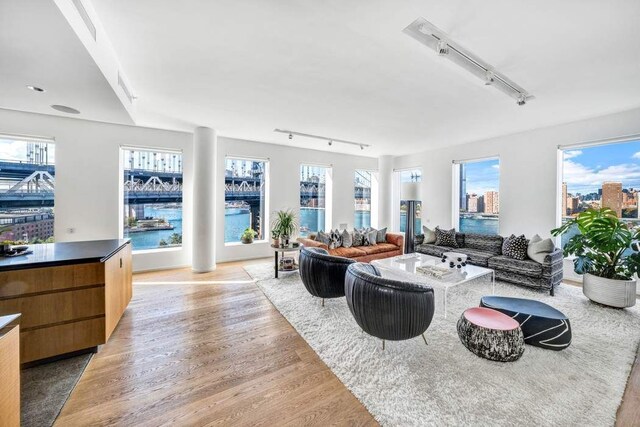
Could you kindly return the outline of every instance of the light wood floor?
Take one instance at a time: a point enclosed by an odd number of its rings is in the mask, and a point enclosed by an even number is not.
[[[220,265],[214,273],[196,275],[184,269],[134,275],[134,298],[111,339],[92,360],[57,420],[56,426],[133,425],[137,426],[180,425],[378,425],[369,413],[334,375],[253,283],[241,266],[251,262],[266,262],[270,259]],[[640,363],[637,358],[615,424],[619,426],[640,426]]]
[[[135,275],[134,298],[111,339],[92,360],[57,420],[56,426],[79,425],[216,425],[377,425],[370,414],[319,358],[286,320],[270,303],[238,263],[221,265],[214,273],[196,275],[185,269]]]

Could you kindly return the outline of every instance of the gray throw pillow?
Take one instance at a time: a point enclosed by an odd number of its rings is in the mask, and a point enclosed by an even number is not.
[[[386,241],[387,227],[384,228],[377,231],[376,242],[377,243],[386,243]]]
[[[423,235],[425,234],[418,234],[420,235],[416,235],[414,241],[415,245],[420,245],[424,243],[425,236]]]
[[[341,246],[341,235],[338,229],[334,230],[330,230],[330,238],[329,249],[335,249]]]
[[[376,229],[365,232],[364,237],[365,235],[364,244],[366,246],[372,246],[378,244],[376,243],[377,235],[377,231]]]
[[[528,246],[527,253],[528,257],[537,262],[542,264],[546,256],[547,255],[555,250],[555,245],[551,238],[543,239],[538,235],[536,233],[531,239]]]
[[[351,233],[350,234],[347,230],[343,230],[341,234],[342,242],[342,246],[346,248],[350,248],[353,244],[353,239]]]
[[[330,245],[331,241],[330,235],[326,233],[323,231],[319,231],[315,237],[315,241],[322,243],[328,246]]]
[[[423,225],[422,227],[423,231],[424,238],[423,243],[426,244],[432,244],[436,242],[436,236],[435,231],[434,231]]]
[[[508,242],[516,237],[513,233],[512,235],[506,238],[504,238],[502,246],[502,254],[505,254],[505,251],[507,251],[509,244]]]
[[[455,228],[448,230],[442,230],[438,227],[436,227],[435,232],[436,237],[435,246],[444,246],[453,248],[457,248],[459,247],[456,240],[456,233]]]
[[[364,234],[360,231],[356,229],[355,228],[352,237],[352,247],[363,246],[364,244]]]
[[[524,234],[516,237],[510,237],[507,242],[505,247],[503,243],[503,255],[507,256],[507,257],[519,260],[525,260],[527,257],[528,242]]]

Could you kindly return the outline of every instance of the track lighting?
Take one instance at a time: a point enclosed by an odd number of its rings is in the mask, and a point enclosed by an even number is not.
[[[444,56],[449,54],[449,48],[448,44],[445,41],[441,40],[439,42],[438,40],[436,51],[439,56]]]
[[[485,85],[492,85],[494,82],[494,74],[493,72],[488,70],[485,74]]]
[[[299,137],[308,138],[319,139],[325,141],[329,146],[333,146],[334,143],[338,143],[350,145],[354,146],[358,146],[362,151],[366,147],[370,147],[370,145],[368,144],[361,143],[339,139],[326,137],[324,136],[309,134],[288,130],[280,129],[274,129],[274,132],[283,133],[288,135],[289,140],[293,139],[294,135]]]
[[[517,105],[523,105],[535,98],[523,88],[498,71],[492,66],[453,40],[450,36],[427,20],[419,17],[402,31],[439,55],[444,57],[482,80],[484,84],[492,86],[517,101]]]

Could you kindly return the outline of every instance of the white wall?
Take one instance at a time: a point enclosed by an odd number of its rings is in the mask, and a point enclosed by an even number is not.
[[[121,232],[120,219],[121,194],[120,189],[121,181],[119,155],[121,145],[145,147],[183,149],[184,181],[183,248],[134,254],[134,270],[143,270],[184,266],[189,265],[191,258],[191,222],[192,156],[193,136],[188,133],[110,124],[0,109],[0,133],[53,137],[56,143],[55,238],[58,242],[118,238]],[[69,228],[75,229],[74,233],[68,233]]]
[[[529,237],[537,233],[544,237],[550,235],[550,230],[555,227],[558,197],[557,161],[558,145],[568,145],[640,133],[640,108],[630,111],[486,140],[394,158],[394,168],[422,167],[422,191],[423,225],[452,227],[452,161],[498,156],[500,160],[500,234],[523,233]]]
[[[291,208],[299,212],[299,192],[300,164],[306,164],[332,166],[332,185],[333,189],[331,222],[333,228],[337,228],[340,223],[347,223],[351,229],[354,224],[354,174],[356,169],[376,170],[378,163],[376,158],[372,158],[312,150],[220,137],[218,137],[218,182],[224,182],[225,158],[235,156],[258,159],[269,159],[270,177],[270,185],[268,197],[268,222],[272,217],[271,213],[278,210]],[[272,252],[268,242],[245,245],[240,244],[224,245],[224,191],[217,191],[217,243],[216,254],[218,262],[261,257],[272,256]]]

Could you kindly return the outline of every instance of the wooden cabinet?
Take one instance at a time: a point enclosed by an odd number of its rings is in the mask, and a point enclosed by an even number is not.
[[[20,427],[20,372],[19,349],[19,327],[17,323],[17,316],[0,317],[0,426],[13,427]]]
[[[105,259],[98,262],[80,262],[76,264],[5,271],[0,271],[0,315],[17,313],[21,313],[21,362],[25,363],[80,350],[94,348],[107,342],[118,323],[132,297],[132,265],[131,244],[125,244]]]

